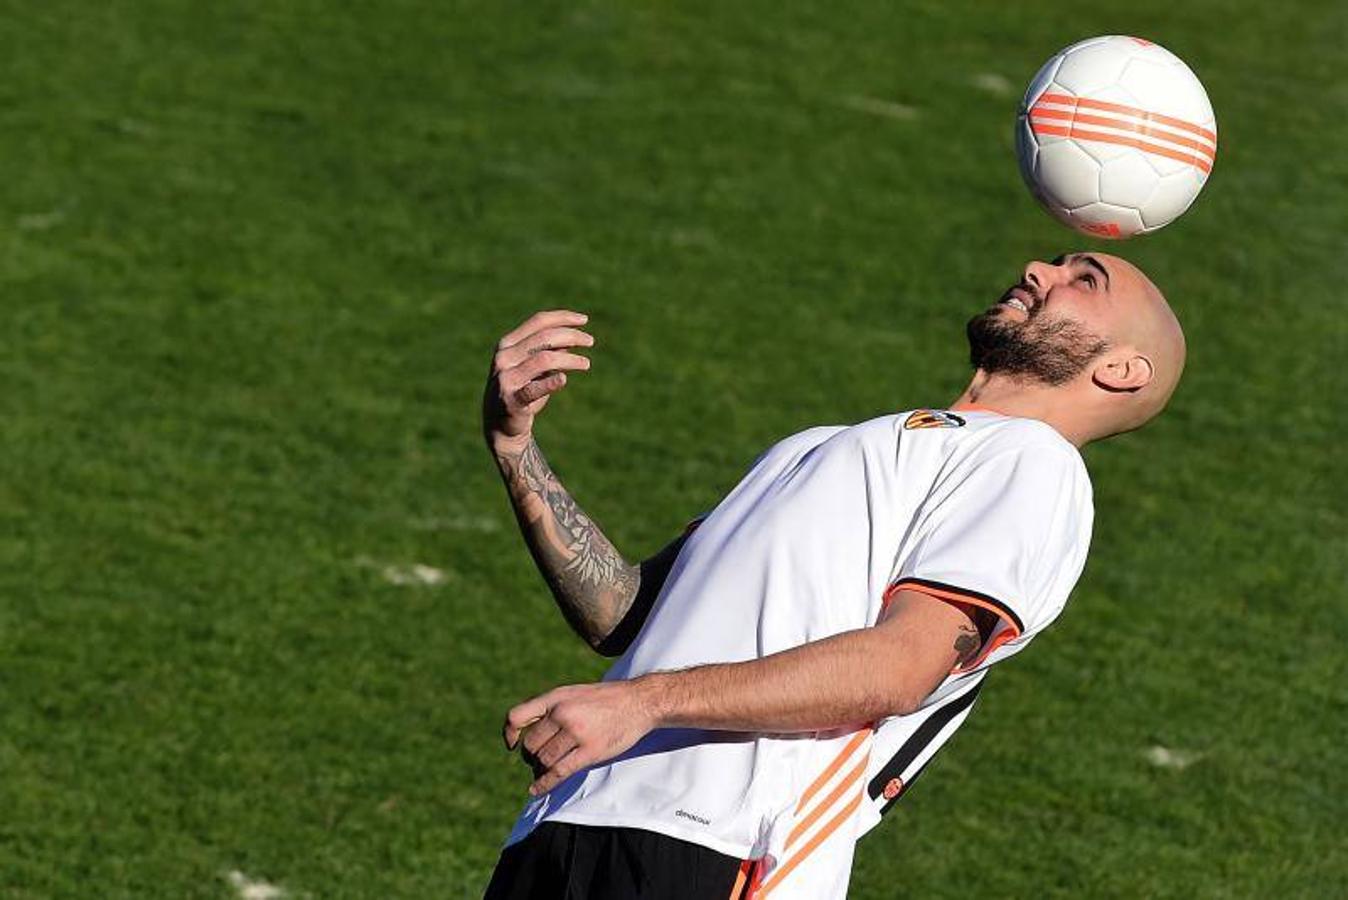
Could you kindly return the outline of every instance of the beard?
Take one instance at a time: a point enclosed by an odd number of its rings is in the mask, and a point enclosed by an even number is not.
[[[1072,321],[1041,321],[1038,315],[1044,307],[1037,303],[1024,321],[1008,321],[1000,304],[972,318],[966,326],[972,366],[988,373],[1035,380],[1051,386],[1059,386],[1072,380],[1082,373],[1092,361],[1108,349],[1107,341]]]

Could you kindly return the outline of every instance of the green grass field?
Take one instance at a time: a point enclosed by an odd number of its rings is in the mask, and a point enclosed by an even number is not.
[[[1099,515],[1093,555],[1073,602],[1053,630],[989,681],[979,710],[896,813],[859,847],[853,897],[1332,897],[1348,895],[1348,494],[1343,477],[1348,349],[1348,9],[1341,2],[1064,4],[369,3],[5,3],[5,77],[0,80],[0,266],[5,308],[0,506],[0,895],[8,897],[238,897],[245,877],[302,897],[477,897],[522,801],[527,771],[501,749],[497,728],[510,704],[559,683],[597,678],[605,665],[570,636],[530,564],[479,434],[478,401],[492,343],[532,309],[568,304],[592,313],[595,365],[546,410],[539,440],[578,498],[632,557],[652,551],[720,496],[767,443],[803,427],[951,400],[966,379],[962,324],[1014,280],[1022,263],[1084,244],[1035,208],[1016,175],[1010,133],[1019,89],[1056,48],[1093,32],[1144,34],[1185,57],[1206,83],[1221,123],[1222,151],[1205,196],[1171,229],[1119,248],[1165,288],[1189,329],[1190,369],[1169,413],[1148,431],[1089,449]],[[1187,757],[1184,769],[1148,761],[1158,745]]]

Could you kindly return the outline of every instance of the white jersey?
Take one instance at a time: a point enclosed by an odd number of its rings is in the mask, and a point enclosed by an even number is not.
[[[613,680],[710,663],[752,660],[877,622],[888,596],[904,588],[992,610],[998,621],[975,661],[952,672],[914,713],[837,731],[788,736],[681,729],[655,730],[617,759],[578,773],[527,805],[507,843],[519,841],[543,820],[644,829],[683,839],[737,858],[760,860],[758,897],[842,897],[847,889],[854,840],[869,830],[967,716],[989,666],[1020,651],[1059,615],[1085,563],[1093,516],[1090,481],[1078,451],[1046,423],[983,411],[916,410],[845,427],[815,427],[781,441],[764,454],[728,496],[690,533],[641,632],[604,678]]]

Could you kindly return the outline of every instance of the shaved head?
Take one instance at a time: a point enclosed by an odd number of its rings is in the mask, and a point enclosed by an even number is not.
[[[1135,403],[1121,413],[1120,430],[1131,430],[1151,419],[1165,407],[1179,382],[1186,360],[1186,341],[1179,321],[1163,294],[1144,272],[1126,260],[1115,256],[1096,253],[1096,257],[1110,272],[1113,289],[1119,295],[1122,314],[1116,317],[1104,336],[1113,348],[1131,348],[1149,363],[1152,370],[1150,380],[1136,391]]]

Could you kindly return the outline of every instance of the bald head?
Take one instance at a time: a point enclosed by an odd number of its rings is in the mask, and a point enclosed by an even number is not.
[[[1186,344],[1181,325],[1162,292],[1140,269],[1120,257],[1104,254],[1094,254],[1108,272],[1115,303],[1102,331],[1110,347],[1101,360],[1106,371],[1095,373],[1096,382],[1105,389],[1122,390],[1129,394],[1117,410],[1119,431],[1131,430],[1145,424],[1165,407],[1178,384],[1185,364]],[[1131,373],[1125,371],[1130,364],[1140,367],[1144,371]],[[1122,385],[1112,383],[1119,376],[1125,377]]]

